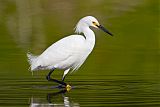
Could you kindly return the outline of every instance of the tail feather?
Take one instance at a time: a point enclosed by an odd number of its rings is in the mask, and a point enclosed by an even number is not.
[[[31,71],[35,70],[37,66],[36,65],[36,61],[38,56],[36,56],[30,53],[27,53],[28,63],[29,61]]]

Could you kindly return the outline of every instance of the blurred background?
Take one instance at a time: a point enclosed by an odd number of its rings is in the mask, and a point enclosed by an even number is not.
[[[0,106],[6,107],[11,106],[20,107],[25,106],[38,107],[33,105],[37,97],[40,101],[36,104],[48,104],[46,97],[50,91],[50,93],[58,91],[57,89],[43,88],[41,87],[56,85],[56,84],[48,82],[45,77],[49,71],[40,71],[33,74],[29,71],[29,65],[26,56],[27,51],[39,56],[48,46],[60,39],[71,34],[74,34],[74,28],[79,19],[87,15],[91,15],[97,18],[101,24],[114,34],[112,38],[99,30],[93,29],[96,35],[96,45],[93,52],[82,66],[77,72],[67,76],[65,81],[78,87],[78,88],[66,94],[67,99],[71,99],[71,105],[82,106],[106,106],[126,106],[130,105],[152,106],[156,106],[160,105],[160,32],[159,23],[160,16],[159,0],[82,0],[0,0],[0,77]],[[63,71],[56,70],[53,74],[53,78],[60,79],[63,73]],[[66,98],[66,97],[58,97],[54,103],[63,104]],[[50,107],[49,105],[45,107]]]

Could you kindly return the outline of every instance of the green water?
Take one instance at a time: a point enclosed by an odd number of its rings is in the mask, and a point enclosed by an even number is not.
[[[0,0],[0,78],[0,107],[42,107],[65,106],[67,107],[72,106],[77,107],[82,106],[95,107],[102,107],[100,106],[111,107],[159,107],[160,105],[160,54],[159,15],[160,9],[158,0],[60,0],[62,1],[54,0]],[[49,46],[56,41],[74,32],[73,28],[74,28],[78,20],[87,15],[92,15],[96,17],[102,25],[106,27],[109,31],[113,33],[114,37],[109,36],[100,30],[93,29],[96,34],[96,45],[92,53],[80,69],[76,72],[67,76],[65,81],[75,87],[69,92],[60,92],[61,90],[54,88],[57,84],[49,82],[45,79],[45,77],[49,71],[41,71],[32,73],[28,71],[29,66],[26,57],[26,53],[29,51],[37,55],[41,53]],[[59,79],[62,77],[63,71],[56,70],[53,74],[53,78]]]

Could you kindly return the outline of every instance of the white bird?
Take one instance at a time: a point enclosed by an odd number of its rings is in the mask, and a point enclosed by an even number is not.
[[[95,45],[95,35],[93,31],[89,28],[91,26],[97,28],[98,28],[111,35],[112,37],[112,34],[102,26],[101,26],[97,20],[97,19],[92,16],[87,16],[83,18],[77,23],[77,24],[75,28],[75,33],[78,33],[75,35],[71,35],[64,38],[54,43],[48,48],[40,55],[39,56],[35,56],[29,53],[27,54],[28,60],[30,64],[31,71],[42,70],[46,69],[50,70],[50,71],[46,78],[47,78],[48,81],[53,81],[58,83],[64,86],[68,89],[72,88],[71,87],[71,86],[65,83],[64,80],[67,73],[72,69],[72,71],[78,70],[78,69],[84,62],[88,56],[92,51]],[[55,69],[59,69],[64,70],[64,75],[63,73],[62,81],[59,81],[50,77],[52,73]],[[82,33],[84,35],[79,35]]]

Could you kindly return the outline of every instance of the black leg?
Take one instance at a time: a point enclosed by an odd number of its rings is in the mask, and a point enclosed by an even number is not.
[[[50,69],[50,71],[46,77],[47,80],[49,81],[53,81],[62,85],[66,85],[65,86],[67,85],[65,82],[56,80],[57,79],[53,79],[52,80],[51,75],[54,70],[53,68],[51,71]]]
[[[46,77],[47,80],[50,81],[51,77],[50,77],[52,73],[54,70],[55,69],[51,69],[47,76]]]
[[[65,87],[61,84],[60,83],[58,87],[60,88],[64,88]],[[62,80],[63,83],[65,78],[65,77],[63,77]],[[65,86],[66,86],[66,85],[65,84]]]

